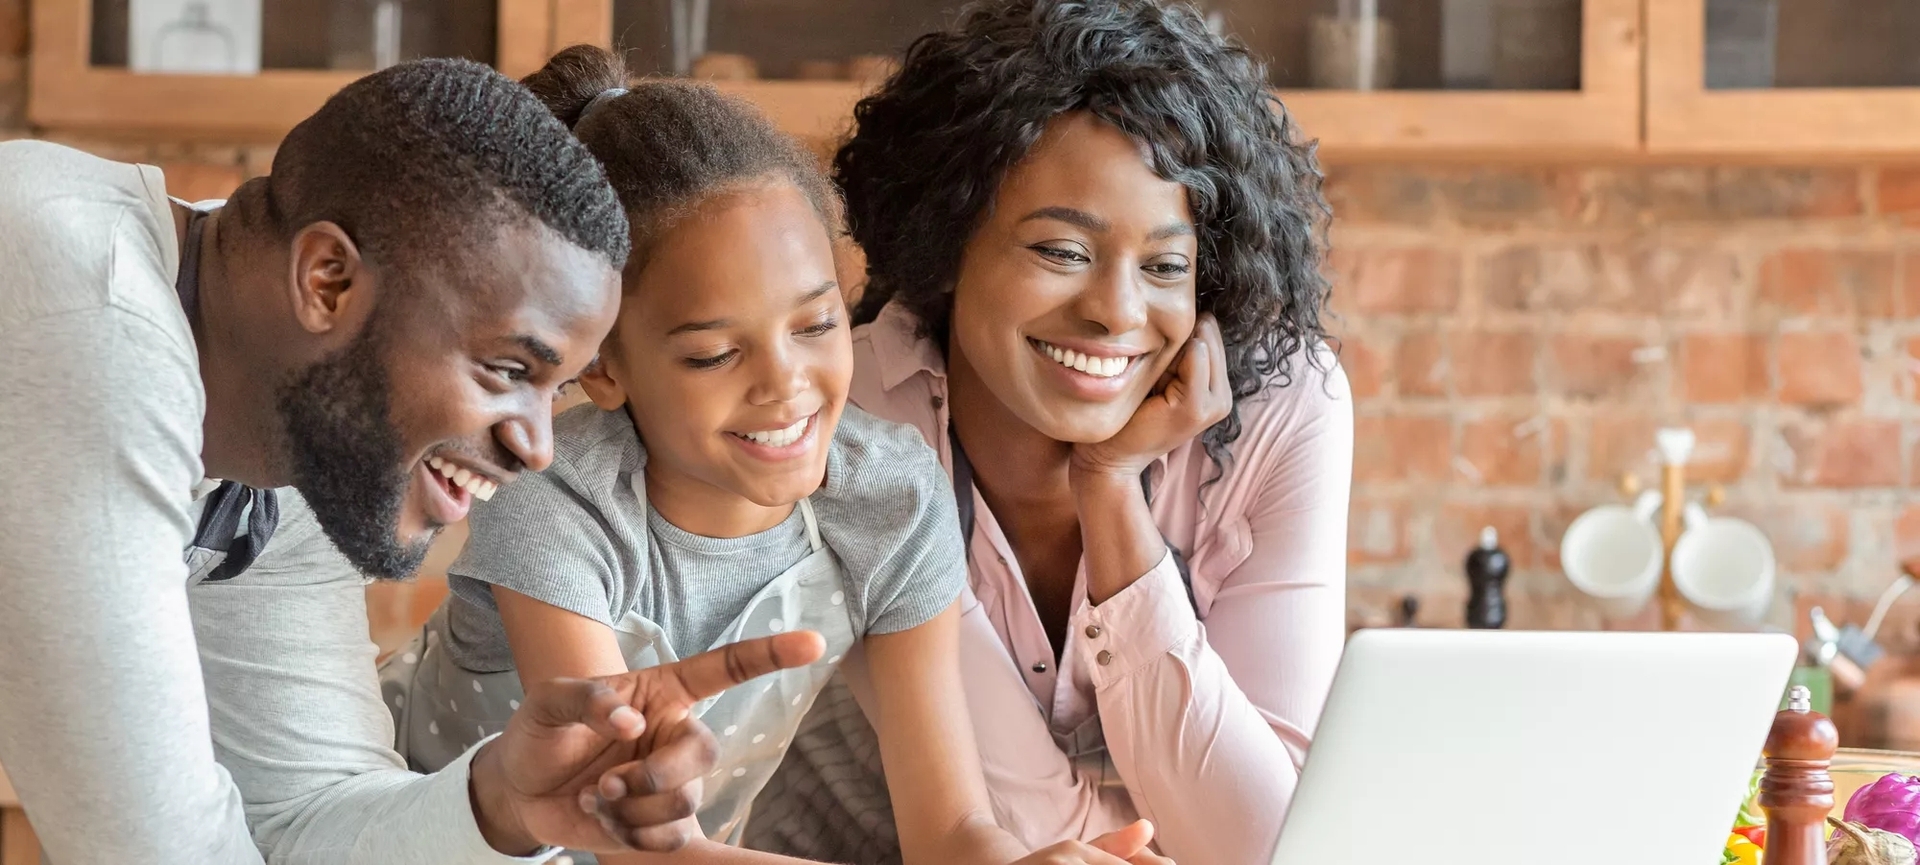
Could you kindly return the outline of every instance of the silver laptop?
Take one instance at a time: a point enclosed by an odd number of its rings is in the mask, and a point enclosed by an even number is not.
[[[1350,638],[1272,859],[1272,865],[1539,865],[1701,865],[1718,862],[1796,660],[1796,641],[1785,634],[1608,633],[1384,629],[1360,631]]]

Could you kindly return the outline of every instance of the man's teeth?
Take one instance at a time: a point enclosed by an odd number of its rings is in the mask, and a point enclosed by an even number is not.
[[[448,479],[455,487],[464,489],[480,501],[489,501],[498,490],[499,484],[436,456],[430,456],[427,461],[430,467]]]
[[[1095,357],[1059,347],[1043,341],[1038,342],[1051,358],[1062,365],[1090,375],[1103,378],[1116,376],[1125,371],[1133,358],[1127,357]]]
[[[744,433],[740,435],[744,438],[764,446],[775,447],[785,447],[799,440],[804,434],[811,419],[810,415],[785,428],[771,431]]]

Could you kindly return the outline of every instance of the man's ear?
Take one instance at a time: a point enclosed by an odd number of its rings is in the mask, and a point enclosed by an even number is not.
[[[291,304],[297,319],[304,329],[313,334],[327,334],[345,326],[351,331],[372,309],[377,283],[353,241],[335,222],[317,222],[301,228],[292,239],[289,257]]]
[[[604,354],[594,359],[581,374],[578,380],[583,390],[594,404],[604,411],[612,411],[624,407],[627,401],[623,386],[609,373],[606,358]]]

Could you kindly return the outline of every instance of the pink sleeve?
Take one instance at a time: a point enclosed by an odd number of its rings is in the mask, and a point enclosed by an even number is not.
[[[987,784],[998,823],[1032,850],[1065,840],[1091,838],[1126,825],[1136,819],[1133,806],[1122,789],[1102,788],[1077,775],[1068,759],[1056,746],[1040,709],[980,604],[970,589],[963,593],[960,644],[963,680]]]
[[[1265,465],[1247,465],[1263,479],[1244,506],[1252,541],[1252,552],[1222,583],[1204,621],[1196,620],[1171,555],[1135,584],[1096,607],[1085,607],[1070,626],[1079,631],[1098,625],[1102,637],[1076,642],[1093,680],[1107,745],[1140,815],[1155,822],[1159,849],[1178,862],[1256,862],[1270,855],[1344,644],[1345,543],[1353,446],[1353,419],[1344,376],[1336,367],[1331,377],[1306,376],[1274,398],[1293,400],[1274,425],[1248,431],[1281,440],[1238,442],[1235,450]],[[1102,651],[1110,652],[1107,665],[1097,662]]]

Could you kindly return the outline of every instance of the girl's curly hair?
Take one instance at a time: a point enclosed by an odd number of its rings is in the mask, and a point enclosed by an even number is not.
[[[849,228],[867,255],[869,281],[854,313],[855,323],[870,322],[891,300],[901,303],[944,350],[956,277],[964,246],[987,211],[1006,172],[1028,152],[1052,117],[1084,109],[1146,145],[1154,172],[1186,187],[1198,234],[1197,308],[1217,316],[1224,338],[1235,409],[1201,438],[1216,467],[1223,466],[1241,426],[1240,403],[1270,385],[1289,386],[1298,358],[1325,371],[1321,345],[1330,341],[1321,320],[1330,289],[1320,270],[1329,212],[1313,143],[1296,141],[1294,123],[1267,87],[1265,69],[1247,50],[1211,32],[1195,9],[1152,0],[989,0],[966,8],[953,28],[919,37],[908,50],[900,69],[855,108],[856,131],[834,156],[833,173],[845,196]]]

